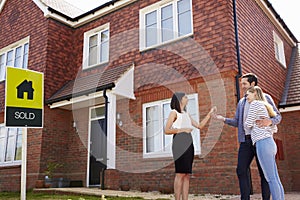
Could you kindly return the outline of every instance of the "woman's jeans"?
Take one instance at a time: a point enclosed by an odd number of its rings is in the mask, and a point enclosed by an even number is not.
[[[275,156],[277,151],[277,147],[275,143],[273,138],[269,137],[258,141],[256,143],[256,148],[257,156],[265,177],[269,185],[272,197],[272,200],[284,200],[284,190],[280,180],[279,176],[275,159]]]

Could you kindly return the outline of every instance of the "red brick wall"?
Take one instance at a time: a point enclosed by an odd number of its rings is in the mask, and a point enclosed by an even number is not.
[[[283,178],[283,183],[286,190],[295,191],[300,191],[300,153],[299,149],[300,141],[300,135],[299,126],[300,124],[299,111],[290,112],[282,113],[283,118],[279,128],[280,132],[278,137],[282,139],[283,145],[283,150],[284,160],[279,161],[278,165],[281,181]]]
[[[271,94],[275,102],[279,102],[281,98],[284,86],[287,70],[276,60],[274,46],[273,32],[274,30],[284,43],[285,54],[288,67],[291,58],[292,46],[287,43],[287,42],[267,16],[254,0],[245,0],[243,1],[237,1],[237,8],[238,22],[240,46],[241,62],[244,73],[252,72],[258,75],[259,79],[259,84],[267,93]]]

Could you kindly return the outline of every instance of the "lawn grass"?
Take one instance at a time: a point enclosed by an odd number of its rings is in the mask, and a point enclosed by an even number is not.
[[[73,195],[55,194],[51,194],[38,192],[38,193],[30,191],[29,190],[26,194],[26,200],[101,200],[101,197],[97,196],[79,195]],[[19,200],[20,198],[20,193],[18,192],[0,192],[0,200]],[[133,200],[138,199],[142,200],[144,198],[136,197],[132,198],[126,197],[105,197],[106,200]]]

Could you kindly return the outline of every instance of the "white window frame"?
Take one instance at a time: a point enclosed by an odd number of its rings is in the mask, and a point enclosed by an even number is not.
[[[21,149],[19,150],[21,153],[22,154],[22,135],[24,132],[24,130],[20,128],[7,128],[6,129],[5,124],[0,124],[0,128],[5,130],[6,133],[5,133],[4,137],[0,135],[0,141],[4,140],[5,144],[4,146],[0,145],[0,150],[1,158],[6,158],[7,151],[9,139],[9,135],[9,131],[12,129],[17,129],[17,131],[12,135],[10,137],[12,137],[13,141],[12,146],[13,144],[13,149],[10,149],[12,152],[9,153],[15,156],[14,157],[13,160],[9,161],[4,161],[6,160],[1,161],[0,159],[0,166],[8,166],[21,165],[22,161],[22,156],[21,156],[20,160],[15,160],[16,158],[16,154],[17,142],[18,136],[21,136],[21,140],[19,142],[20,146],[21,144]],[[21,134],[20,132],[21,130]]]
[[[88,31],[84,33],[84,37],[83,54],[83,59],[82,63],[83,69],[87,69],[93,67],[109,62],[109,57],[110,45],[109,47],[110,39],[110,32],[109,23],[106,24],[101,26],[94,29]],[[89,65],[89,38],[95,35],[98,35],[97,50],[97,63],[93,65]],[[101,33],[105,31],[108,31],[108,47],[107,51],[108,59],[102,62],[100,62],[100,57],[99,59],[100,53],[101,40],[99,40],[99,34],[101,37]]]
[[[140,10],[139,18],[140,30],[140,51],[144,51],[145,50],[150,49],[166,44],[173,42],[186,37],[190,37],[193,33],[193,17],[192,0],[189,0],[190,5],[191,19],[190,18],[191,24],[190,23],[191,29],[191,33],[189,33],[185,35],[179,36],[178,16],[177,7],[177,3],[181,0],[163,0],[144,8]],[[175,31],[173,33],[173,39],[168,40],[164,42],[162,42],[161,24],[161,9],[171,4],[172,4],[173,10],[173,27]],[[157,44],[150,46],[146,46],[146,27],[145,29],[146,23],[146,15],[155,11],[156,11],[157,16]]]
[[[276,31],[273,31],[274,41],[274,49],[275,57],[279,63],[280,62],[286,69],[286,61],[285,57],[284,46],[283,42],[280,38],[275,32]]]
[[[4,81],[5,79],[6,67],[8,66],[12,67],[16,67],[18,66],[15,66],[16,58],[16,50],[20,48],[21,54],[19,58],[21,61],[21,66],[18,67],[19,68],[27,69],[28,68],[28,64],[29,46],[29,37],[27,37],[14,43],[1,49],[0,50],[0,81]],[[9,52],[12,52],[12,63],[9,65],[7,65],[7,61],[8,56],[7,56]],[[27,52],[25,52],[25,45],[27,45]]]
[[[154,152],[147,152],[147,140],[147,135],[146,130],[147,132],[146,123],[146,109],[150,107],[157,106],[159,106],[159,129],[157,134],[161,135],[159,142],[163,143],[163,138],[164,136],[173,137],[173,135],[165,135],[164,130],[165,128],[163,122],[163,105],[166,104],[170,104],[171,100],[172,99],[164,99],[166,100],[157,101],[143,104],[143,158],[153,158],[168,157],[172,157],[172,149],[171,151],[172,142],[166,146],[164,147],[166,151],[162,150]],[[194,128],[192,133],[194,146],[195,148],[195,155],[200,155],[201,153],[200,133],[199,129]],[[198,121],[199,117],[199,113],[198,94],[197,93],[193,94],[187,95],[188,99],[194,99],[195,101],[195,115],[193,116],[194,120]]]

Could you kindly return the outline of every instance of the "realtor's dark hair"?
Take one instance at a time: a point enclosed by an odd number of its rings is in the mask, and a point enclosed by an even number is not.
[[[172,108],[170,109],[175,109],[177,112],[181,113],[180,103],[182,99],[185,95],[185,93],[181,92],[175,92],[172,97],[170,107]],[[186,107],[185,106],[184,111],[186,111]]]
[[[258,79],[257,76],[253,73],[248,73],[246,74],[245,74],[241,77],[243,78],[247,78],[248,82],[251,84],[253,81],[255,84],[256,87],[258,83]]]

